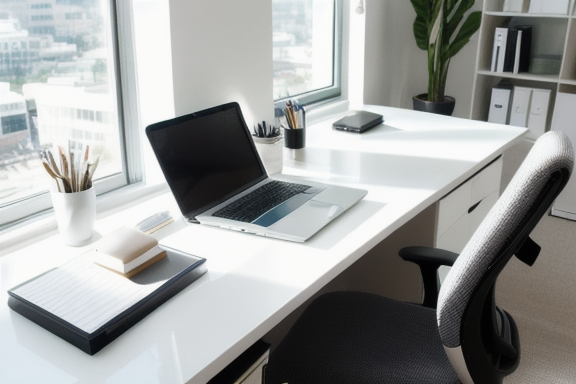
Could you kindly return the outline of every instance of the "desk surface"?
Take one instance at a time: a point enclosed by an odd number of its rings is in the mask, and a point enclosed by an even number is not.
[[[524,133],[525,129],[446,117],[413,111],[383,107],[365,107],[385,116],[385,124],[360,135],[332,130],[331,125],[340,115],[307,129],[307,147],[301,150],[284,150],[284,173],[331,183],[367,189],[369,194],[363,200],[305,243],[300,244],[189,224],[178,220],[154,234],[162,243],[179,248],[207,259],[208,273],[137,324],[93,357],[88,355],[10,310],[7,305],[7,290],[90,249],[91,245],[80,248],[65,247],[55,233],[0,259],[1,290],[0,307],[0,383],[204,383],[327,283],[387,236],[489,163]],[[123,225],[132,225],[155,212],[168,209],[178,218],[179,212],[171,194],[167,193],[97,219],[95,239]]]

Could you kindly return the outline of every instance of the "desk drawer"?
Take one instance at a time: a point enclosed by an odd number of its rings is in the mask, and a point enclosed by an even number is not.
[[[498,199],[499,195],[502,166],[502,158],[499,158],[479,172],[456,189],[439,201],[438,206],[437,221],[435,239],[435,246],[459,253],[463,248],[486,215]]]

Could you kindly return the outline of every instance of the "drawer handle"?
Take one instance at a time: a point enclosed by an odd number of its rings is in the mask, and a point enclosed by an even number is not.
[[[480,204],[483,200],[480,200],[480,201],[472,206],[468,209],[468,214],[469,214],[475,210]]]

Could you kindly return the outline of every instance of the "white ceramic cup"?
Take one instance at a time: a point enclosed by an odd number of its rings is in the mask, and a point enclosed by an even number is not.
[[[93,233],[93,229],[96,216],[96,195],[95,188],[91,187],[90,189],[79,192],[71,193],[63,193],[56,190],[51,190],[51,196],[59,230],[65,244],[71,246],[80,246],[88,243]]]
[[[254,141],[258,152],[266,170],[269,175],[283,172],[282,171],[283,165],[283,153],[284,141],[282,137],[264,138],[254,137]]]

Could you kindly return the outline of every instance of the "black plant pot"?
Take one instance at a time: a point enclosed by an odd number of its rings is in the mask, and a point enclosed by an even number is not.
[[[427,100],[427,94],[421,94],[413,97],[413,109],[419,111],[429,112],[439,114],[450,116],[452,115],[455,105],[455,99],[449,95],[444,97],[445,100],[441,102],[432,102]]]

